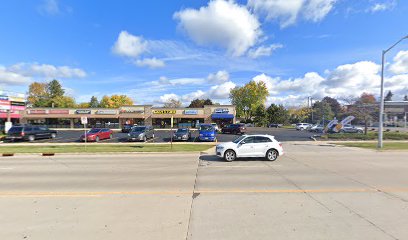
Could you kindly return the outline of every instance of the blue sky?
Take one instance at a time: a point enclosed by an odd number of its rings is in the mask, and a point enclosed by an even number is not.
[[[55,78],[61,81],[69,94],[79,102],[88,101],[93,94],[100,98],[106,94],[127,94],[138,104],[161,104],[170,98],[177,98],[186,104],[196,97],[204,98],[209,97],[220,103],[228,103],[228,93],[231,88],[242,85],[253,79],[266,82],[270,93],[268,103],[282,103],[289,106],[305,104],[309,95],[317,99],[327,95],[339,98],[369,92],[378,93],[381,50],[408,34],[408,2],[393,0],[296,0],[200,1],[196,0],[148,1],[89,1],[45,0],[34,1],[4,0],[0,7],[0,90],[24,93],[31,81],[46,81]],[[408,39],[387,55],[386,77],[387,81],[386,90],[393,90],[396,101],[408,92]]]

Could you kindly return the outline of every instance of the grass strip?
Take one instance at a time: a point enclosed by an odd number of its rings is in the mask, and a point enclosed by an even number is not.
[[[122,144],[118,145],[102,145],[96,144],[94,145],[73,145],[66,145],[44,146],[0,146],[0,153],[92,153],[115,152],[191,152],[204,151],[214,146],[213,145],[199,144],[174,144],[172,150],[170,144],[132,144],[126,145]]]
[[[386,142],[388,143],[384,143],[384,146],[382,150],[408,150],[408,143],[396,142],[392,142],[394,143]],[[341,145],[349,147],[354,147],[370,149],[377,149],[377,143],[371,143],[363,142],[361,143],[341,143]]]
[[[363,134],[353,133],[339,133],[323,135],[321,138],[323,139],[338,140],[375,140],[379,137],[377,132],[368,132],[367,135]],[[408,140],[408,133],[402,132],[384,132],[383,135],[384,140]]]

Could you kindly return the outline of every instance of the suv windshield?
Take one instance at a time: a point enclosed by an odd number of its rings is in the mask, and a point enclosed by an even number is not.
[[[186,133],[187,131],[187,129],[179,129],[178,128],[177,133]]]
[[[23,127],[13,127],[9,129],[8,133],[15,133],[22,132]]]
[[[146,127],[134,127],[132,130],[132,132],[140,132],[145,131]]]
[[[241,136],[239,137],[234,140],[233,139],[233,143],[237,144],[238,143],[243,139],[247,137],[245,136]]]
[[[200,126],[200,131],[213,131],[213,126],[203,125]]]

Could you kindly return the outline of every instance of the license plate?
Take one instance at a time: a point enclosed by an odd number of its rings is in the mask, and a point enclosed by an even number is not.
[[[181,139],[181,137],[178,137],[178,139]]]

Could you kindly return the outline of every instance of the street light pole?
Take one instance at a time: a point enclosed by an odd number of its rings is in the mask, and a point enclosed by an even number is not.
[[[382,56],[381,85],[381,90],[380,97],[381,95],[380,104],[379,124],[378,135],[378,143],[377,148],[383,148],[383,124],[384,118],[383,120],[384,114],[384,70],[385,58],[385,54],[388,52],[405,39],[408,39],[408,35],[402,38],[389,48],[387,50],[383,50],[382,52]]]

